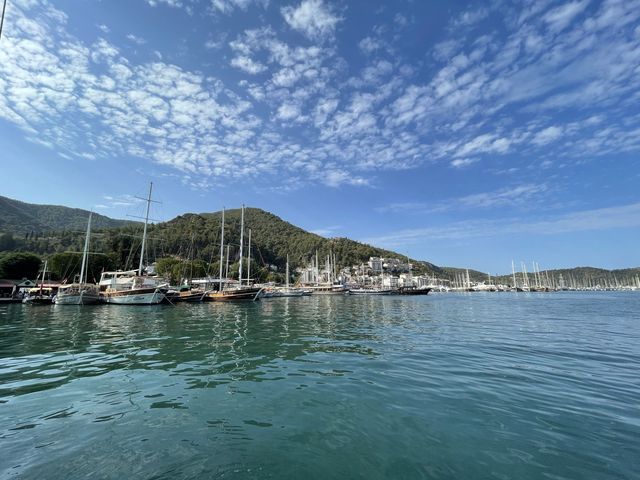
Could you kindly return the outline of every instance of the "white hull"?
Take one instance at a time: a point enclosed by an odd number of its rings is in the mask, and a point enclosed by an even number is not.
[[[353,289],[349,291],[350,296],[351,295],[389,295],[393,293],[392,290],[387,290],[365,289]]]
[[[300,297],[304,295],[304,292],[301,291],[297,292],[279,292],[275,291],[277,292],[270,292],[263,294],[264,299],[265,298],[274,298],[295,297]]]
[[[135,293],[135,291],[129,291],[126,295],[118,294],[105,294],[102,298],[105,303],[125,305],[152,305],[159,304],[164,300],[165,296],[161,291],[157,291],[149,293]]]

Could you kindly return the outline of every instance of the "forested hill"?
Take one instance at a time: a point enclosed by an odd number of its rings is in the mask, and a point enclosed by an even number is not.
[[[39,234],[45,232],[68,230],[75,230],[84,231],[86,228],[89,211],[80,209],[54,205],[31,204],[0,196],[0,233],[8,233],[18,236],[28,234]],[[133,222],[125,220],[118,220],[94,213],[92,221],[95,228],[116,228]]]
[[[292,268],[306,266],[317,250],[319,260],[322,266],[329,252],[335,254],[338,266],[349,266],[365,262],[372,256],[390,257],[404,259],[403,255],[344,238],[329,239],[306,231],[285,221],[273,214],[257,208],[245,208],[245,256],[248,242],[248,233],[251,229],[252,256],[256,274],[261,268],[264,275],[275,265],[280,272],[284,268],[288,254]],[[147,262],[168,257],[202,261],[208,271],[217,272],[219,255],[221,211],[216,213],[185,214],[166,222],[150,225],[148,231]],[[110,259],[104,268],[134,268],[138,265],[142,226],[138,224],[130,224],[115,228],[92,229],[91,251],[102,252]],[[12,247],[5,250],[28,251],[46,255],[67,251],[81,251],[85,225],[79,228],[72,229],[66,225],[58,231],[35,236],[13,235],[9,242],[0,238],[0,243],[10,243]],[[225,245],[230,245],[230,262],[232,266],[238,260],[240,237],[240,208],[225,211]],[[440,268],[427,262],[413,260],[416,273],[443,273]]]
[[[293,266],[302,266],[307,264],[317,250],[321,265],[330,251],[336,256],[337,262],[340,266],[349,266],[365,262],[372,256],[405,258],[398,253],[382,249],[345,238],[335,238],[329,239],[306,231],[288,222],[273,214],[258,208],[245,208],[245,248],[248,241],[248,230],[251,229],[252,253],[257,264],[262,266],[271,265],[284,266],[288,255]],[[216,262],[219,250],[221,212],[214,213],[186,214],[178,217],[168,222],[155,225],[151,228],[151,236],[161,240],[163,248],[168,252],[185,254],[192,242],[195,257]],[[237,254],[240,241],[241,209],[234,209],[225,211],[225,244],[231,244],[231,255]],[[441,268],[427,262],[414,261],[418,271],[441,273]]]

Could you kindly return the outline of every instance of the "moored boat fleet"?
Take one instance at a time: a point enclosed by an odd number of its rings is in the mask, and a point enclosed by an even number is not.
[[[406,264],[398,259],[371,257],[368,263],[338,270],[336,255],[330,253],[321,269],[317,251],[306,268],[297,269],[297,282],[291,287],[289,261],[287,255],[285,281],[282,286],[273,283],[257,284],[251,279],[251,230],[248,231],[247,268],[245,277],[243,269],[245,237],[244,206],[241,211],[238,279],[229,278],[229,247],[226,251],[226,271],[222,272],[225,254],[225,212],[223,208],[220,229],[219,267],[218,276],[191,279],[173,287],[168,280],[156,274],[155,270],[144,266],[148,222],[153,184],[149,185],[138,269],[129,270],[103,271],[97,284],[88,282],[88,263],[92,215],[88,219],[80,270],[73,282],[57,285],[46,283],[47,265],[46,261],[35,285],[18,295],[13,295],[8,300],[34,305],[82,305],[103,304],[126,305],[148,305],[209,302],[254,301],[261,299],[323,295],[377,296],[384,295],[426,295],[432,292],[546,292],[564,290],[579,290],[573,281],[567,286],[562,276],[556,282],[534,262],[532,281],[523,263],[519,279],[512,261],[512,276],[510,284],[494,283],[489,275],[487,281],[471,281],[469,270],[456,272],[451,279],[439,279],[423,275],[413,276],[412,266],[407,258]],[[589,285],[588,290],[606,290],[599,285]],[[637,288],[640,289],[640,279],[636,278]]]

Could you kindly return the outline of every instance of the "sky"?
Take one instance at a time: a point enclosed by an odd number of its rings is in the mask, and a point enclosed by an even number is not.
[[[640,0],[510,1],[164,0],[8,0],[0,51],[0,194],[24,201],[91,209],[116,219],[140,214],[149,183],[154,182],[154,220],[167,220],[187,212],[206,212],[245,205],[263,208],[296,225],[327,237],[349,237],[444,266],[468,267],[494,274],[510,272],[511,260],[538,263],[542,269],[588,265],[606,268],[640,267]]]

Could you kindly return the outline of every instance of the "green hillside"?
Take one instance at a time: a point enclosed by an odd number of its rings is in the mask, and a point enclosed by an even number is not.
[[[248,232],[251,228],[252,254],[255,272],[261,271],[263,277],[270,271],[283,271],[288,254],[292,268],[306,266],[317,250],[321,264],[330,252],[334,253],[339,266],[349,266],[365,262],[372,256],[405,258],[399,254],[344,238],[329,239],[308,232],[285,221],[273,214],[257,208],[245,208],[245,253],[248,240]],[[196,214],[188,213],[167,222],[149,225],[146,263],[171,256],[190,260],[201,260],[213,272],[218,271],[221,212]],[[112,268],[136,268],[138,264],[142,228],[141,224],[129,224],[116,228],[97,228],[93,230],[91,251],[102,252],[109,257]],[[6,241],[0,241],[0,251],[4,242],[6,250],[28,251],[46,255],[67,251],[78,251],[82,249],[83,235],[82,228],[55,231],[33,236],[14,236],[10,249],[6,247]],[[230,264],[234,264],[238,260],[240,237],[240,209],[225,211],[225,245],[230,245]],[[443,274],[440,268],[427,262],[413,261],[416,273],[427,273]]]
[[[245,235],[252,230],[252,255],[259,266],[273,265],[283,269],[288,254],[292,267],[305,266],[317,250],[321,263],[331,250],[336,257],[339,266],[348,266],[365,262],[372,256],[404,258],[402,255],[345,238],[328,239],[306,231],[285,221],[278,216],[257,208],[245,208]],[[197,214],[185,214],[167,222],[155,225],[150,228],[150,235],[157,251],[167,253],[193,257],[214,262],[218,260],[221,212]],[[225,211],[225,244],[230,245],[232,260],[239,252],[241,212],[239,208]],[[418,271],[440,272],[440,268],[427,262],[416,262]],[[245,236],[245,247],[248,240]]]
[[[31,204],[0,196],[0,233],[9,233],[15,236],[23,236],[27,234],[66,230],[78,230],[83,231],[86,227],[89,211],[80,209],[54,205],[47,205]],[[94,213],[93,218],[93,225],[97,228],[116,228],[132,222],[124,220],[118,220]]]
[[[404,259],[404,255],[344,238],[325,238],[306,231],[266,211],[256,208],[245,208],[245,228],[252,231],[252,271],[260,278],[266,278],[273,271],[282,272],[288,255],[292,269],[306,266],[317,251],[321,265],[329,252],[334,252],[339,267],[351,266],[365,262],[372,256]],[[88,211],[58,206],[35,205],[0,197],[0,251],[32,252],[48,257],[61,252],[77,252],[81,250]],[[187,213],[166,222],[150,225],[145,263],[167,257],[197,261],[199,271],[218,272],[221,212],[197,214]],[[94,275],[104,268],[134,268],[138,267],[142,227],[141,223],[116,220],[94,214],[91,251],[104,254],[95,258]],[[640,272],[638,268],[611,271],[588,267],[542,272],[556,282],[561,273],[567,284],[592,285],[612,285],[632,282]],[[240,238],[240,208],[225,212],[225,244],[230,246],[231,272],[237,267]],[[454,280],[466,277],[466,270],[461,268],[439,267],[424,261],[411,260],[415,273],[425,273],[446,279]],[[470,281],[484,281],[488,279],[485,273],[469,269]],[[512,284],[511,274],[491,278],[495,283]],[[245,236],[245,249],[249,240]]]

